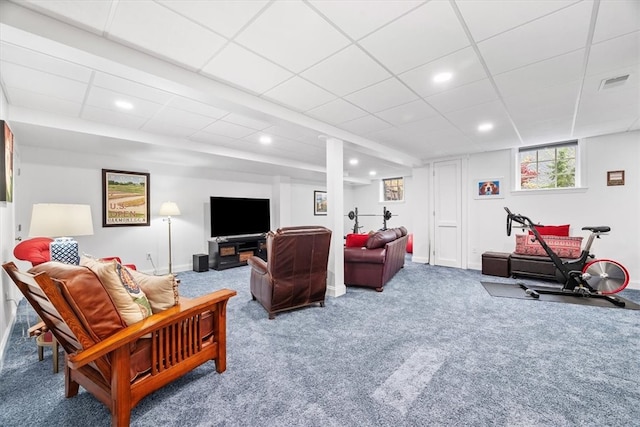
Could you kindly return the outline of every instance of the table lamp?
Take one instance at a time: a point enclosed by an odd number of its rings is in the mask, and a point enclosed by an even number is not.
[[[168,218],[162,219],[168,221],[169,250],[169,274],[172,274],[172,254],[171,231],[171,216],[177,216],[181,214],[179,208],[175,202],[170,202],[165,202],[161,205],[159,213],[161,216],[165,216]]]
[[[49,237],[54,238],[50,245],[51,260],[71,264],[79,264],[80,258],[78,250],[78,243],[72,237],[87,235],[93,235],[93,226],[90,205],[68,204],[33,204],[29,234],[29,237]]]

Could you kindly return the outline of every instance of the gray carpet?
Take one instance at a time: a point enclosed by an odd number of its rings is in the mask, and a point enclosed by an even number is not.
[[[239,291],[228,305],[228,360],[226,373],[217,374],[210,362],[141,401],[132,413],[132,426],[604,426],[637,426],[640,418],[640,366],[637,355],[640,344],[640,317],[637,311],[544,302],[532,303],[518,299],[492,298],[481,285],[481,280],[503,280],[471,271],[408,263],[380,294],[370,289],[350,288],[345,296],[328,299],[325,308],[316,306],[277,315],[275,321],[249,296],[249,267],[203,273],[181,272],[181,294],[193,297],[225,286]],[[76,398],[64,399],[63,374],[52,374],[50,353],[39,363],[33,341],[22,335],[33,312],[22,304],[0,377],[0,426],[108,426],[111,420],[107,409],[83,389]],[[620,295],[640,303],[640,291],[625,290]]]

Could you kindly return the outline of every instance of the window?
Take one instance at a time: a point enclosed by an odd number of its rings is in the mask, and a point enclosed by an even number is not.
[[[566,142],[535,147],[521,148],[518,153],[519,175],[520,190],[546,189],[559,188],[576,188],[579,184],[577,169],[579,156],[578,153],[578,141],[570,141]]]
[[[395,177],[397,178],[382,179],[382,201],[404,201],[404,182],[402,177]]]

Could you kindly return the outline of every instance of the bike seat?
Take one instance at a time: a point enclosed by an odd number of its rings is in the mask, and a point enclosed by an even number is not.
[[[582,230],[586,230],[591,231],[595,233],[605,233],[610,231],[612,229],[608,226],[586,226],[588,227],[583,227]]]

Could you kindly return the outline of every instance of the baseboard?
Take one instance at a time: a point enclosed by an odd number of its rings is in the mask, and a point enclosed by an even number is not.
[[[3,334],[2,339],[0,342],[0,372],[2,372],[8,343],[17,319],[17,308],[14,304],[10,304],[11,308],[10,318],[8,325]]]
[[[428,264],[429,262],[429,258],[427,257],[418,257],[412,254],[411,261],[417,263]]]

